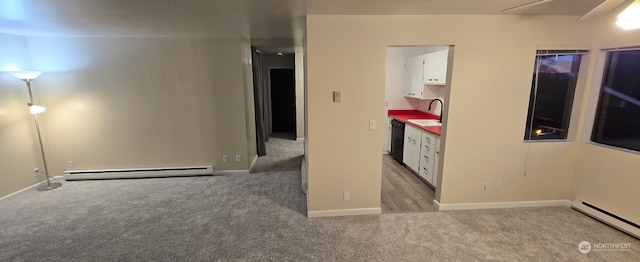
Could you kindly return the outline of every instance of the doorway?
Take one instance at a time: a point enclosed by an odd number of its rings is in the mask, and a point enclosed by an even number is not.
[[[381,213],[416,212],[427,212],[438,211],[433,202],[439,189],[437,184],[439,172],[442,168],[439,154],[441,129],[429,129],[409,122],[408,118],[419,119],[436,119],[442,115],[441,107],[443,103],[438,103],[432,108],[432,101],[448,101],[447,85],[446,80],[451,68],[452,46],[388,46],[387,51],[386,69],[385,112],[386,124],[385,129],[382,168],[381,195]]]
[[[270,84],[271,112],[271,120],[272,136],[277,137],[296,140],[296,109],[295,100],[296,96],[295,91],[295,70],[292,68],[270,68],[269,72]]]

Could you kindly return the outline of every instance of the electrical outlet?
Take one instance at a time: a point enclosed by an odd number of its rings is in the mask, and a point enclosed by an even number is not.
[[[238,162],[242,161],[241,160],[241,155],[236,155],[235,157],[235,161]]]
[[[67,161],[67,170],[72,170],[73,168],[73,161]]]
[[[502,189],[502,182],[497,182],[496,185],[496,192],[500,192]]]
[[[223,162],[228,162],[229,158],[228,160],[228,155],[223,155]]]
[[[488,182],[487,184],[486,182],[482,184],[482,192],[487,192],[488,190]]]
[[[345,201],[349,201],[350,199],[350,192],[348,191],[344,191],[343,194],[343,200]]]

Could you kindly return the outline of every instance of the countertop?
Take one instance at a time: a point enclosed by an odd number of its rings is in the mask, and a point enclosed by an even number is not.
[[[416,110],[388,110],[388,116],[403,122],[407,124],[411,125],[423,130],[428,131],[439,136],[441,135],[441,126],[422,126],[412,123],[407,120],[412,119],[439,119],[439,116],[424,112]]]

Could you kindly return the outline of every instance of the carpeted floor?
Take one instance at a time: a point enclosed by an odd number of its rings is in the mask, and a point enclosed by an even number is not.
[[[301,193],[299,171],[295,166],[300,160],[294,152],[302,153],[301,142],[274,140],[269,141],[269,157],[260,159],[250,175],[66,182],[61,188],[46,192],[28,191],[0,201],[0,261],[303,261],[640,261],[640,241],[566,207],[415,213],[309,219],[305,217],[305,196]],[[632,243],[629,251],[593,251],[585,255],[578,252],[578,244],[581,240],[596,243]]]

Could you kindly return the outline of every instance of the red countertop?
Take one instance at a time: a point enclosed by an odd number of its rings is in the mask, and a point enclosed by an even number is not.
[[[412,119],[439,119],[439,116],[424,112],[416,110],[388,110],[388,116],[423,130],[428,131],[435,134],[439,136],[441,135],[441,126],[422,126],[412,123],[407,120]]]

